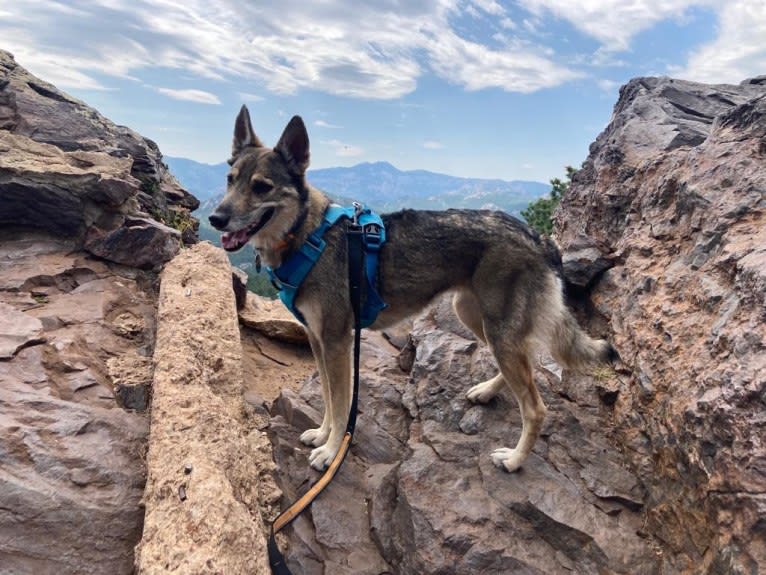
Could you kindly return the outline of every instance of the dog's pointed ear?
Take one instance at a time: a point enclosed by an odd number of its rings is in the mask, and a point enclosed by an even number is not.
[[[290,121],[284,130],[274,150],[280,153],[294,172],[301,175],[304,174],[309,165],[310,154],[309,149],[309,140],[306,128],[300,116],[295,115]]]
[[[236,119],[235,124],[232,148],[232,157],[236,158],[247,146],[262,147],[263,145],[254,132],[247,107],[243,105]]]

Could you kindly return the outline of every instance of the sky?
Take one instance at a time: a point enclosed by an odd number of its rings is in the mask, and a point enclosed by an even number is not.
[[[163,153],[213,164],[229,159],[235,117],[242,103],[248,106],[256,134],[268,145],[274,145],[292,115],[301,115],[310,134],[312,167],[348,166],[367,161],[388,161],[403,170],[424,169],[458,176],[543,181],[563,176],[567,165],[579,166],[586,158],[589,146],[608,123],[621,86],[633,77],[662,75],[708,83],[734,83],[766,73],[766,0],[372,0],[368,1],[308,0],[0,0],[0,48],[10,51],[23,67],[100,111],[103,115],[156,141]]]

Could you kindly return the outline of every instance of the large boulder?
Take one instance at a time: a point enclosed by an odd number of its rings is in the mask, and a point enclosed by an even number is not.
[[[109,362],[120,357],[120,376],[132,371],[134,362],[148,366],[154,339],[154,297],[140,287],[148,283],[146,275],[121,266],[117,271],[59,239],[31,236],[0,241],[0,434],[3,439],[0,448],[0,573],[73,574],[132,573],[133,547],[140,538],[143,521],[141,500],[145,474],[142,456],[146,448],[148,421],[144,414],[122,410],[115,402],[117,379],[110,375]]]
[[[766,399],[766,228],[764,196],[766,188],[766,78],[756,78],[735,86],[709,86],[664,78],[640,78],[623,87],[612,121],[597,139],[557,212],[556,232],[564,253],[579,251],[585,237],[613,266],[591,285],[597,321],[608,324],[627,371],[609,383],[614,397],[614,439],[646,486],[646,529],[662,541],[664,572],[753,573],[766,569],[766,533],[763,519],[766,509],[766,449],[763,442]],[[587,387],[573,386],[569,393],[576,398],[588,394]]]
[[[197,221],[189,215],[200,203],[186,192],[168,170],[155,143],[124,127],[115,125],[96,111],[29,73],[15,62],[10,54],[0,50],[0,205],[0,225],[19,230],[35,229],[82,241],[86,236],[115,234],[119,228],[128,228],[127,235],[135,237],[135,218],[151,219],[164,226],[149,225],[151,235],[163,235],[162,243],[176,248],[156,250],[157,242],[142,248],[139,244],[133,246],[144,253],[135,256],[142,261],[151,260],[151,266],[160,267],[178,251],[182,239],[185,244],[196,242]],[[92,252],[109,260],[112,252],[99,245]],[[170,233],[168,225],[176,229]]]
[[[134,550],[143,528],[144,457],[148,433],[146,410],[152,376],[156,301],[155,272],[185,245],[195,240],[195,222],[188,212],[198,204],[170,175],[155,144],[126,128],[115,125],[92,109],[28,73],[0,49],[0,437],[0,573],[70,574],[133,573]]]

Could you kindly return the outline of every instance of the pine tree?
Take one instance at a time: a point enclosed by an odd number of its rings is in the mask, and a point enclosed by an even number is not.
[[[548,196],[539,199],[529,204],[527,208],[520,213],[531,227],[541,234],[550,235],[553,227],[552,216],[555,209],[561,199],[566,192],[577,169],[570,166],[566,166],[566,182],[556,177],[550,180],[552,187]]]

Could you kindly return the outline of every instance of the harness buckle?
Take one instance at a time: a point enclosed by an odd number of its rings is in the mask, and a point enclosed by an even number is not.
[[[321,237],[317,237],[313,234],[310,234],[301,248],[301,252],[307,257],[313,261],[317,261],[325,248],[326,242]]]
[[[365,225],[363,230],[365,243],[366,247],[370,250],[379,251],[382,244],[383,234],[380,226],[374,222],[369,224]]]

